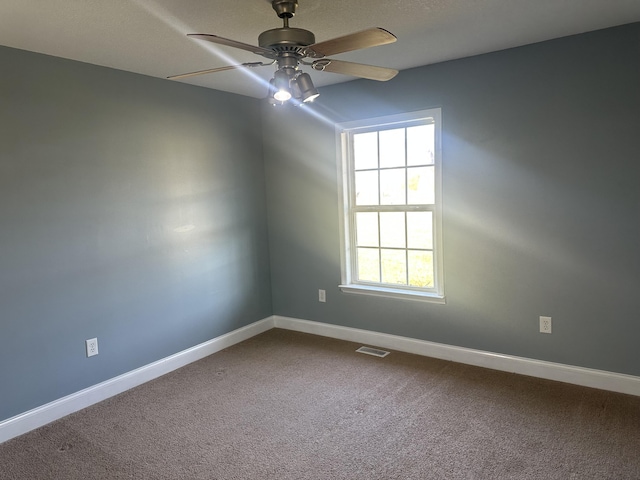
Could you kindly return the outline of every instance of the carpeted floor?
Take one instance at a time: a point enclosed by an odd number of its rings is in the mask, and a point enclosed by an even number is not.
[[[494,479],[599,479],[640,479],[640,397],[623,395],[394,352],[382,359],[353,352],[360,344],[274,329],[118,396],[0,445],[0,479],[77,479],[298,479]]]

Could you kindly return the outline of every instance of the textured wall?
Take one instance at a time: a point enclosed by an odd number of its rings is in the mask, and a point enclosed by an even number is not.
[[[636,344],[640,333],[640,162],[640,24],[634,24],[470,58],[403,71],[391,82],[356,81],[325,88],[314,109],[298,109],[287,119],[276,109],[265,109],[264,129],[274,313],[485,350],[618,372],[640,375],[640,350]],[[340,293],[336,285],[340,283],[336,151],[333,123],[423,109],[441,106],[443,118],[444,265],[447,305],[441,305]],[[538,333],[538,315],[553,316],[553,334]],[[327,289],[327,304],[317,303],[317,289]],[[277,139],[289,132],[286,143]]]
[[[259,104],[257,100],[6,48],[0,48],[3,73],[0,77],[0,416],[1,420],[131,370],[271,315],[271,298]],[[98,337],[100,355],[85,359],[84,339]]]

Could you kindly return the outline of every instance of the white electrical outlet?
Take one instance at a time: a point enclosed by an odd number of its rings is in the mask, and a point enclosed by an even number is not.
[[[542,333],[546,333],[551,334],[552,332],[552,318],[550,317],[545,316],[541,316],[539,317],[540,327],[540,332]]]
[[[90,339],[86,340],[86,356],[89,357],[93,356],[98,354],[98,342],[97,338],[92,338],[94,339]]]
[[[319,289],[318,294],[319,303],[320,302],[326,302],[326,291],[322,289]]]

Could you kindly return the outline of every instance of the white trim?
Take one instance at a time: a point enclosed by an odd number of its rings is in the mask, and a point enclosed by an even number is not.
[[[278,316],[273,316],[275,327],[323,336],[410,353],[503,371],[621,393],[640,396],[640,377],[635,376],[544,361],[471,349],[376,332],[293,318]]]
[[[396,124],[400,124],[423,119],[434,115],[431,113],[435,110],[441,111],[441,107],[433,107],[427,109],[416,111],[390,115],[376,117],[344,122],[336,124],[336,130],[349,130],[362,129],[374,126],[380,127],[385,126],[390,126]]]
[[[280,328],[334,338],[379,347],[525,375],[633,395],[640,396],[640,377],[488,352],[359,329],[274,315],[160,360],[0,422],[0,443],[28,432],[70,414],[154,379],[172,371],[274,328]]]
[[[337,160],[336,167],[337,165],[339,221],[340,252],[341,272],[341,283],[344,284],[348,282],[351,277],[351,249],[349,237],[349,230],[346,226],[345,221],[349,216],[347,203],[345,199],[349,198],[348,185],[349,182],[344,180],[349,176],[346,159],[347,155],[346,143],[343,138],[345,133],[339,130],[337,125],[336,130]]]
[[[0,422],[0,443],[25,433],[130,389],[156,378],[271,329],[275,326],[273,316],[261,320],[175,354],[108,380],[82,390]]]
[[[381,297],[407,299],[433,303],[438,304],[446,304],[446,300],[444,296],[441,296],[434,293],[405,289],[396,289],[384,287],[355,284],[342,284],[338,286],[341,291],[345,293],[381,296]]]
[[[439,106],[426,110],[340,123],[335,126],[338,181],[341,277],[340,287],[343,292],[422,301],[444,304],[444,284],[442,218],[443,204],[442,185],[442,110]],[[435,126],[434,151],[435,156],[433,166],[435,174],[435,201],[433,205],[356,205],[355,194],[355,183],[353,135],[358,133],[375,132],[395,127],[408,128],[413,125],[422,125],[428,123]],[[418,211],[433,212],[433,266],[434,284],[432,288],[403,285],[394,286],[375,282],[366,282],[357,280],[356,237],[355,217],[359,212],[372,212],[388,211],[399,212]],[[410,251],[409,246],[405,244],[404,252]],[[404,165],[406,175],[410,166]],[[377,248],[379,253],[382,247],[380,243]],[[375,171],[381,171],[380,164]]]

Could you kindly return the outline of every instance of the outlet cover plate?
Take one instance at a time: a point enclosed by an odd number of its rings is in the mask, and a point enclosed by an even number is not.
[[[544,333],[551,334],[552,332],[552,318],[550,317],[545,316],[541,316],[539,317],[540,325],[540,333]]]
[[[93,356],[98,355],[98,342],[97,338],[92,338],[94,339],[87,339],[86,342],[86,356],[89,357]]]

